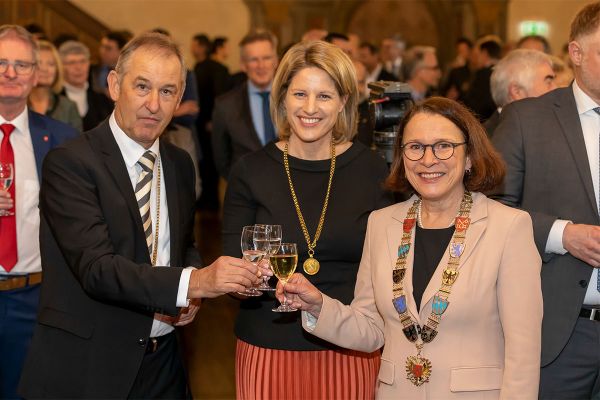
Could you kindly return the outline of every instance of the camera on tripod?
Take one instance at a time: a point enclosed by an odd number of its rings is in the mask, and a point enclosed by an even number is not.
[[[369,117],[373,134],[373,143],[376,147],[376,151],[382,155],[388,164],[392,163],[394,155],[394,148],[396,140],[398,127],[401,120],[413,104],[410,87],[409,85],[404,83],[391,81],[380,81],[367,84],[370,90],[369,105]]]

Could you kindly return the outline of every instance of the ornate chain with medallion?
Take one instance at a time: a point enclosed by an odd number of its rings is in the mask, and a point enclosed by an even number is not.
[[[443,272],[441,285],[433,299],[431,312],[425,325],[421,326],[412,319],[407,309],[406,297],[404,289],[404,280],[406,269],[406,261],[410,250],[412,235],[415,225],[417,212],[421,203],[421,198],[415,200],[403,222],[403,234],[401,242],[398,248],[398,256],[393,273],[393,305],[399,315],[406,338],[416,346],[417,355],[407,357],[406,366],[407,377],[416,387],[428,382],[432,371],[431,361],[420,355],[424,344],[432,341],[437,335],[437,328],[449,304],[448,298],[459,273],[458,269],[460,260],[465,248],[465,236],[470,223],[470,213],[473,201],[470,192],[465,191],[460,207],[458,215],[455,219],[455,229],[449,245],[449,261]]]
[[[304,236],[307,243],[309,257],[303,264],[303,270],[309,275],[313,275],[317,274],[320,268],[320,264],[316,258],[314,258],[315,248],[323,227],[330,194],[335,167],[336,159],[335,146],[332,139],[331,146],[331,164],[328,185],[323,207],[315,235],[313,240],[311,241],[305,221],[301,211],[299,203],[296,195],[291,177],[288,158],[288,144],[286,141],[284,148],[283,161],[293,201],[302,230]]]

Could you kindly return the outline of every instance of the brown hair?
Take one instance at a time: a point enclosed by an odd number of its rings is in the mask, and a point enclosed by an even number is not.
[[[296,74],[303,69],[313,67],[318,68],[327,73],[332,80],[340,97],[347,97],[344,107],[338,116],[332,131],[334,144],[350,141],[356,133],[358,101],[358,92],[355,68],[351,59],[338,46],[322,41],[300,42],[289,49],[284,56],[274,78],[271,93],[270,109],[272,118],[280,139],[288,139],[291,133],[285,107],[285,99],[289,85]]]
[[[244,53],[244,47],[249,44],[260,41],[267,41],[271,44],[272,48],[275,53],[277,52],[278,42],[277,37],[268,30],[260,29],[256,29],[246,34],[239,43],[240,48],[242,57],[243,59]]]
[[[490,142],[484,128],[468,109],[457,102],[443,97],[431,97],[413,106],[400,123],[395,149],[395,154],[390,173],[386,181],[386,186],[393,191],[415,191],[406,177],[402,148],[403,134],[408,123],[417,114],[439,115],[451,121],[463,134],[467,143],[466,154],[469,158],[472,165],[470,173],[465,173],[463,180],[466,189],[470,191],[484,192],[493,189],[503,181],[505,173],[505,164]]]
[[[596,2],[587,5],[578,12],[571,24],[569,39],[569,42],[580,39],[582,37],[595,32],[600,24],[600,2]]]

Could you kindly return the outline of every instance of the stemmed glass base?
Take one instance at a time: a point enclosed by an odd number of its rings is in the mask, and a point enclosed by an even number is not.
[[[255,288],[263,292],[266,291],[275,291],[276,289],[270,286],[268,282],[268,279],[270,277],[266,277],[267,279],[263,279],[259,286],[258,286]]]
[[[285,296],[285,285],[283,285],[284,289],[284,301],[279,305],[280,306],[271,310],[274,312],[292,312],[297,311],[299,310],[287,304],[287,300]]]
[[[258,291],[258,288],[251,287],[253,288],[248,288],[243,292],[236,292],[239,294],[250,297],[255,297],[262,296],[263,292],[259,290]]]

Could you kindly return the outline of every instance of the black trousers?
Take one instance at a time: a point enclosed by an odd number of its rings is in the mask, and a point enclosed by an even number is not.
[[[133,399],[192,399],[187,380],[187,373],[184,367],[177,335],[173,332],[165,336],[163,341],[161,341],[155,352],[147,351],[144,357],[136,379],[130,392],[128,398]],[[153,348],[149,343],[149,349]]]

